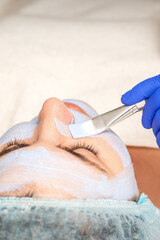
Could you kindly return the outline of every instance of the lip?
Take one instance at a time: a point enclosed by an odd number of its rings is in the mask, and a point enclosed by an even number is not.
[[[85,115],[90,118],[92,117],[88,115],[82,108],[75,104],[67,102],[64,102],[65,105],[69,108],[76,111],[81,113]]]

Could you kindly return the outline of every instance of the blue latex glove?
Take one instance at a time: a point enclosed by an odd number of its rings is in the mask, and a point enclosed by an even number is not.
[[[146,99],[146,103],[143,109],[142,122],[143,127],[147,129],[148,129],[152,128],[154,135],[155,135],[158,146],[160,149],[160,75],[158,75],[141,82],[134,87],[123,95],[122,94],[121,101],[124,105],[131,105],[139,102]]]

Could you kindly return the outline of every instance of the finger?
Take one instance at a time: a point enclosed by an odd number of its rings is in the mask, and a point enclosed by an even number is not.
[[[131,105],[137,103],[150,97],[156,89],[160,87],[160,75],[158,75],[151,78],[145,80],[141,82],[134,87],[123,95],[122,94],[121,100],[123,104],[127,105]]]
[[[158,88],[148,100],[147,100],[145,105],[143,109],[142,122],[142,126],[143,124],[144,128],[147,128],[148,129],[152,127],[152,122],[157,110],[160,108],[160,88]]]
[[[153,119],[152,125],[152,129],[155,136],[155,138],[160,130],[160,108],[159,108],[155,115]]]
[[[160,131],[157,135],[156,140],[158,146],[160,149]]]

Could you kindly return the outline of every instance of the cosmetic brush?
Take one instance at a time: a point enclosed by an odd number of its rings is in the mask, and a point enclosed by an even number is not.
[[[145,101],[143,101],[138,104],[140,105],[131,105],[129,106],[123,105],[117,108],[105,113],[99,115],[84,122],[75,124],[70,124],[69,126],[70,132],[73,138],[82,138],[91,136],[99,134],[105,131],[112,126],[120,122],[138,112],[142,110],[145,104]]]

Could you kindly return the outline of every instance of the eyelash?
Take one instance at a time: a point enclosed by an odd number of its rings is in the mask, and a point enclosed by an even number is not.
[[[25,141],[24,140],[20,140],[14,139],[16,140],[13,140],[7,143],[6,149],[7,148],[11,146],[14,145],[20,146],[25,144]]]
[[[77,149],[82,148],[86,149],[90,151],[94,154],[97,155],[98,153],[98,151],[92,146],[94,145],[88,145],[90,144],[85,145],[83,142],[83,144],[81,143],[77,143],[72,149],[72,151]]]
[[[87,144],[86,146],[84,142],[83,144],[78,142],[77,142],[75,146],[73,147],[72,147],[71,151],[73,151],[77,149],[82,148],[90,151],[94,154],[97,155],[98,153],[98,151],[92,146],[94,145],[92,145]],[[25,141],[23,140],[19,140],[15,139],[15,140],[8,142],[6,147],[5,148],[5,149],[13,145],[15,145],[19,147],[23,146],[21,145],[26,145]]]
[[[31,145],[24,142],[26,141],[22,140],[18,140],[15,138],[16,139],[11,141],[7,143],[6,142],[6,147],[5,145],[0,153],[0,156],[4,156],[3,155],[8,153],[14,150],[25,147],[29,146]],[[9,148],[10,147],[12,148]]]

